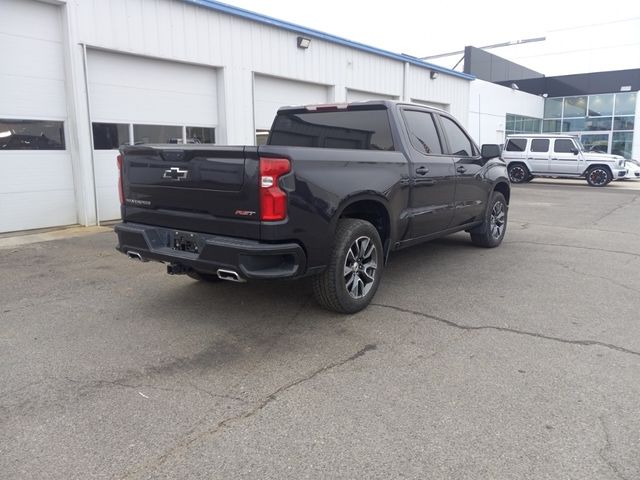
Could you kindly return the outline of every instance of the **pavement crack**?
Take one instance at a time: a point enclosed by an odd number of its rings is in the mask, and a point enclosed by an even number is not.
[[[605,441],[605,445],[599,450],[598,454],[600,458],[619,479],[624,480],[628,480],[619,470],[615,463],[608,459],[606,453],[613,448],[611,441],[609,432],[606,425],[603,414],[598,417],[603,432]]]
[[[594,273],[583,272],[574,267],[572,267],[569,265],[562,265],[566,268],[572,272],[578,275],[589,278],[594,278],[604,280],[609,282],[614,285],[619,287],[631,291],[629,292],[640,293],[640,290],[636,289],[631,286],[602,275],[598,275]]]
[[[610,215],[611,215],[619,210],[631,205],[632,204],[639,198],[636,194],[630,201],[628,201],[623,203],[617,206],[604,214],[597,219],[592,222],[592,225],[596,225],[602,220]]]
[[[636,356],[640,356],[640,352],[632,350],[616,345],[594,340],[575,340],[562,338],[529,331],[506,327],[488,325],[482,326],[473,326],[460,324],[434,315],[427,314],[423,312],[403,308],[392,305],[376,303],[370,305],[394,310],[419,316],[442,323],[450,327],[468,331],[490,330],[509,333],[566,344],[582,346],[597,346],[619,352]]]
[[[363,356],[368,352],[378,349],[376,344],[368,344],[347,358],[328,364],[317,369],[300,378],[281,386],[265,397],[251,408],[234,415],[228,417],[218,422],[211,428],[191,437],[179,442],[154,460],[126,473],[121,477],[123,480],[133,478],[149,468],[157,467],[161,465],[169,458],[173,455],[188,450],[190,446],[206,437],[214,435],[230,424],[252,417],[258,413],[284,393],[304,383],[312,380],[319,375],[333,369],[338,368]],[[186,435],[188,437],[194,433],[196,427],[189,429]]]
[[[220,394],[212,392],[192,382],[188,381],[188,385],[198,392],[204,393],[214,399],[219,398],[224,399],[228,399],[244,403],[248,403],[246,399],[239,397],[231,395],[225,394]]]
[[[528,244],[548,246],[561,247],[575,249],[579,249],[593,251],[597,251],[618,254],[626,255],[631,256],[636,258],[640,258],[640,253],[636,253],[624,251],[614,250],[592,247],[588,247],[575,245],[571,245],[556,243],[550,243],[530,241],[520,240],[516,240],[512,241],[508,241],[502,242],[508,244]]]

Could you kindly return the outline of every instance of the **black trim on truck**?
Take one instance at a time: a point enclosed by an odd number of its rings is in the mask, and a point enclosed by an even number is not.
[[[291,278],[302,276],[306,269],[306,256],[301,246],[296,243],[265,243],[257,241],[224,236],[182,231],[139,224],[128,223],[115,225],[115,231],[118,237],[117,250],[133,258],[158,261],[204,273],[216,274],[219,269],[230,270],[238,273],[240,278],[256,279]],[[176,243],[176,237],[185,237],[191,239],[185,249],[184,243]]]

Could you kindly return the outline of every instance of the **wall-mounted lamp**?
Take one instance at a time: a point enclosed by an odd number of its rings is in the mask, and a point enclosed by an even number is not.
[[[309,48],[311,41],[311,39],[305,37],[299,36],[297,38],[297,44],[298,48],[305,49]]]
[[[430,78],[433,80],[437,79],[439,75],[440,74],[436,71],[431,70],[433,71],[430,72]]]
[[[519,90],[519,86],[514,82],[515,83],[511,83],[511,88],[514,90]]]

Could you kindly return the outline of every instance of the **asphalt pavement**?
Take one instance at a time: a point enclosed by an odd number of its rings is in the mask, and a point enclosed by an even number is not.
[[[392,254],[373,305],[353,316],[328,313],[314,304],[308,281],[237,284],[202,284],[183,276],[167,277],[161,264],[133,262],[114,250],[114,233],[102,232],[41,242],[0,246],[0,479],[236,479],[370,478],[461,479],[640,479],[640,190],[623,188],[589,188],[580,183],[536,182],[513,188],[506,241],[497,249],[476,248],[464,233]]]

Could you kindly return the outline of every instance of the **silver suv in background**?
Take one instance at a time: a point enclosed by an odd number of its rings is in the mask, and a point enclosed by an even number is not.
[[[612,155],[590,151],[585,151],[578,138],[567,134],[522,134],[507,136],[505,146],[502,155],[503,160],[507,162],[509,176],[512,183],[522,183],[530,181],[533,177],[552,177],[585,178],[590,186],[601,187],[606,185],[612,181],[623,178],[627,173],[625,166],[625,160],[622,156]]]

